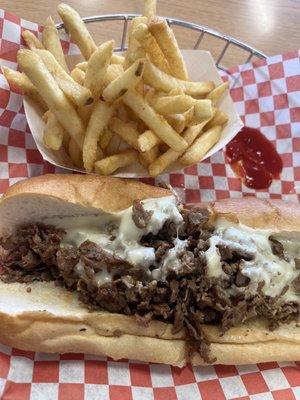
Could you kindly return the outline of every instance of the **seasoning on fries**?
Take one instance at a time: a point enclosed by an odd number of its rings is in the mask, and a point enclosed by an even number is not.
[[[95,43],[79,14],[70,6],[62,3],[58,7],[58,12],[63,21],[65,29],[79,48],[83,57],[70,72],[62,48],[57,30],[51,16],[46,19],[41,42],[31,31],[24,31],[22,35],[26,44],[29,49],[18,51],[18,62],[22,72],[14,71],[6,67],[2,67],[4,75],[11,86],[17,87],[34,102],[43,108],[45,125],[43,139],[45,146],[55,151],[64,148],[75,167],[107,176],[120,169],[139,162],[151,176],[159,175],[174,162],[189,165],[200,161],[211,148],[219,141],[223,127],[228,121],[228,116],[218,108],[218,103],[228,88],[228,82],[217,85],[210,81],[194,82],[189,80],[187,69],[174,34],[165,19],[156,17],[156,0],[143,0],[143,15],[132,19],[128,33],[128,51],[122,55],[113,53],[114,45],[113,39],[101,44]]]

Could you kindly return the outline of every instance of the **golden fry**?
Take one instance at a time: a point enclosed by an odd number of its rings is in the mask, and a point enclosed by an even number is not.
[[[47,50],[36,50],[36,52],[43,62],[48,70],[53,76],[60,87],[67,97],[79,107],[87,105],[93,102],[92,94],[90,90],[82,86],[75,81],[62,67],[55,58],[52,53]]]
[[[187,147],[187,143],[184,140],[167,122],[163,117],[156,113],[154,109],[144,100],[145,99],[133,90],[128,90],[123,97],[124,103],[132,109],[145,123],[153,132],[172,148],[177,151],[183,150]]]
[[[102,150],[105,150],[108,146],[113,135],[113,132],[108,128],[110,127],[105,127],[105,128],[102,135],[100,139],[100,146]]]
[[[88,61],[88,63],[85,78],[84,86],[92,91],[92,95],[95,100],[99,98],[102,91],[103,85],[112,54],[114,45],[114,41],[112,40],[102,44],[93,54]]]
[[[115,118],[112,118],[109,124],[109,128],[115,133],[119,135],[122,139],[132,147],[135,149],[138,149],[138,142],[139,132],[135,129],[134,129],[130,123],[125,123],[121,120],[119,118],[113,117]]]
[[[97,47],[95,43],[87,29],[85,24],[82,20],[78,12],[68,5],[61,2],[58,6],[57,11],[64,23],[66,31],[69,33],[72,39],[79,48],[82,54],[87,61],[97,49]]]
[[[191,107],[189,110],[184,113],[183,114],[183,115],[185,119],[185,125],[188,126],[190,125],[193,120],[194,116],[194,107]]]
[[[211,91],[206,97],[206,98],[211,100],[213,105],[217,105],[216,104],[224,93],[229,87],[229,81],[228,81],[221,84]]]
[[[77,67],[72,70],[70,75],[74,80],[75,81],[79,84],[83,86],[84,85],[85,73],[84,71]]]
[[[115,154],[96,162],[95,165],[95,172],[100,175],[109,175],[116,171],[118,169],[132,164],[137,161],[138,161],[138,152],[134,150],[125,150],[125,151]]]
[[[88,62],[86,61],[84,61],[76,64],[76,68],[78,68],[84,72],[86,72],[88,64]]]
[[[45,123],[43,139],[45,146],[53,150],[58,150],[62,147],[63,139],[65,132],[64,128],[61,125],[57,120],[55,116],[52,112],[48,111],[44,115],[43,119],[45,119]]]
[[[204,130],[205,131],[210,129],[215,126],[219,125],[221,126],[225,125],[228,121],[229,118],[228,117],[226,113],[220,110],[216,110],[214,117],[205,125]]]
[[[179,88],[177,87],[173,89],[166,95],[171,96],[183,95],[185,94],[182,88]]]
[[[98,101],[94,107],[88,124],[84,141],[83,150],[83,159],[84,167],[88,173],[93,171],[93,170],[96,159],[97,145],[98,141],[103,133],[104,129],[107,125],[113,114],[114,108],[110,106],[103,101]]]
[[[25,42],[27,47],[31,50],[40,49],[44,49],[44,47],[42,43],[40,41],[31,31],[26,30],[22,32],[22,38],[23,38]]]
[[[155,0],[143,0],[143,13],[142,11],[143,16],[147,17],[148,21],[150,22],[156,15],[156,9],[157,1]]]
[[[152,63],[163,71],[167,73],[171,72],[167,61],[165,58],[163,53],[157,43],[154,37],[150,33],[147,25],[143,23],[138,24],[133,32],[133,35],[140,44],[144,49],[147,55]]]
[[[118,78],[124,71],[122,65],[118,64],[112,64],[108,66],[107,69],[104,79],[103,83],[103,87],[105,87],[109,84],[114,80]]]
[[[44,64],[40,57],[34,51],[22,49],[18,51],[18,62],[21,68],[29,78],[37,89],[40,95],[46,103],[49,108],[55,115],[57,119],[63,127],[74,139],[80,148],[82,148],[84,135],[84,125],[74,108],[58,85],[57,83]]]
[[[141,152],[145,152],[150,150],[155,146],[159,144],[163,143],[160,138],[157,137],[151,130],[147,130],[139,136],[137,140],[138,144],[138,150]]]
[[[129,67],[136,59],[141,58],[145,56],[145,54],[140,55],[142,54],[139,53],[141,50],[137,50],[141,47],[139,43],[133,35],[133,33],[136,27],[141,23],[147,23],[147,18],[145,17],[136,17],[134,18],[133,18],[130,24],[128,36],[128,48],[125,57],[125,69]],[[138,56],[137,57],[137,52],[138,52]]]
[[[196,102],[191,96],[186,95],[182,95],[159,97],[153,105],[153,106],[158,113],[163,114],[178,114],[183,113],[190,109]]]
[[[221,136],[222,128],[221,126],[215,126],[202,134],[199,138],[197,138],[184,154],[179,160],[180,163],[184,165],[191,165],[197,163],[202,160],[205,155],[219,140]]]
[[[209,81],[197,82],[186,81],[178,79],[172,76],[167,74],[159,69],[154,65],[148,61],[145,66],[143,77],[144,82],[148,85],[154,88],[159,91],[168,92],[174,89],[178,88],[183,89],[184,93],[188,94],[192,96],[206,95],[214,89],[214,83]]]
[[[115,54],[113,54],[111,58],[111,64],[119,64],[123,66],[125,62],[125,57],[121,55]]]
[[[149,175],[155,177],[162,173],[167,167],[178,159],[182,155],[184,151],[178,152],[171,149],[169,149],[161,155],[149,166]],[[193,142],[200,134],[206,122],[203,123],[196,125],[190,127],[186,129],[183,135],[184,138],[190,147]]]
[[[183,114],[167,114],[169,115],[165,115],[165,117],[166,121],[170,124],[177,133],[182,133],[185,127],[185,118]]]
[[[172,75],[177,78],[184,80],[188,80],[188,75],[186,67],[184,61],[174,34],[172,30],[167,23],[165,19],[158,18],[150,22],[149,26],[149,30],[156,40],[166,59],[171,70]]]
[[[205,99],[200,99],[195,102],[194,109],[194,113],[195,119],[197,123],[202,122],[202,121],[211,119],[213,115],[212,104],[211,100]]]
[[[69,71],[66,62],[59,37],[57,29],[55,25],[53,20],[50,15],[46,20],[42,34],[42,42],[46,50],[49,50],[53,55],[57,61],[67,73]]]
[[[28,96],[30,98],[36,102],[41,106],[43,110],[47,110],[48,107],[42,98],[39,94],[35,86],[34,86],[26,75],[17,71],[12,70],[7,67],[2,66],[2,70],[4,75],[8,82],[12,87],[15,86],[21,90],[23,94]]]
[[[140,163],[144,166],[145,169],[148,169],[149,165],[155,161],[159,156],[160,153],[158,144],[149,150],[145,152],[139,154],[139,159]]]
[[[144,68],[145,60],[141,59],[132,64],[125,72],[109,84],[103,91],[102,96],[104,100],[108,102],[112,102],[122,95],[127,92],[128,89],[136,87],[141,80]]]

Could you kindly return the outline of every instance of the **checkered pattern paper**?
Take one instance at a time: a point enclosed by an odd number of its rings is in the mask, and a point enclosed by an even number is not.
[[[0,397],[6,400],[84,400],[221,400],[225,399],[278,400],[300,399],[300,363],[266,363],[248,366],[210,366],[193,368],[189,366],[181,369],[168,366],[124,360],[117,362],[104,358],[80,354],[50,355],[17,350],[0,345]],[[267,198],[282,198],[289,201],[300,201],[300,52],[296,51],[231,69],[223,78],[231,80],[231,94],[240,115],[247,126],[258,128],[274,143],[283,160],[284,168],[280,180],[275,180],[268,190],[255,192],[242,185],[240,179],[235,177],[221,151],[201,164],[190,167],[179,173],[161,176],[155,181],[170,183],[185,202],[195,202],[250,195]],[[0,194],[10,185],[27,177],[49,173],[66,172],[43,161],[37,150],[27,125],[20,94],[13,88],[9,88],[5,78],[0,73]],[[0,64],[16,69],[16,52],[22,46],[21,33],[23,29],[28,29],[37,34],[41,30],[38,25],[21,19],[0,9]],[[76,49],[65,37],[63,41],[64,50],[70,54]],[[145,182],[156,183],[150,179],[144,179]]]

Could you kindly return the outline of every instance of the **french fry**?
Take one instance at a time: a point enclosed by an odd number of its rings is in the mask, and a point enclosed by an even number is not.
[[[69,71],[66,62],[62,48],[57,29],[55,25],[53,20],[50,15],[46,20],[42,34],[42,42],[45,49],[50,51],[58,62],[67,73]]]
[[[55,115],[58,121],[76,142],[80,148],[82,148],[84,135],[84,125],[75,110],[73,106],[59,87],[57,83],[48,70],[39,56],[35,52],[28,50],[22,49],[18,51],[18,62],[21,68],[25,73],[33,84],[37,89],[40,95],[46,103],[49,108]]]
[[[211,91],[206,97],[206,98],[211,100],[213,105],[217,105],[216,104],[224,93],[229,87],[229,81],[228,81],[221,84]]]
[[[74,81],[83,86],[84,85],[85,73],[83,70],[77,67],[72,70],[70,75],[74,80]]]
[[[112,118],[109,124],[109,128],[115,133],[119,135],[122,139],[132,147],[135,149],[138,149],[138,140],[139,134],[137,130],[133,128],[131,124],[129,123],[125,123],[121,120],[119,118],[113,117],[115,118]]]
[[[139,154],[139,159],[140,163],[144,166],[145,169],[148,169],[149,165],[155,161],[159,156],[160,153],[158,144],[149,150],[145,152]]]
[[[57,9],[58,13],[62,19],[66,29],[70,35],[72,39],[79,48],[82,54],[87,61],[97,49],[97,47],[95,43],[87,29],[85,24],[82,20],[78,12],[68,5],[63,3],[59,4]]]
[[[179,158],[179,162],[184,165],[191,165],[197,163],[202,160],[205,155],[219,140],[221,136],[222,127],[218,125],[205,132],[198,138],[197,138],[184,154],[183,156]]]
[[[113,54],[111,58],[111,64],[119,64],[123,66],[125,62],[125,57],[121,55],[115,54]]]
[[[88,64],[88,62],[86,61],[84,61],[76,64],[76,68],[78,68],[82,70],[84,72],[86,72]]]
[[[101,160],[96,162],[95,165],[95,172],[100,175],[109,175],[116,171],[118,169],[132,164],[138,160],[138,152],[134,150],[125,150],[125,151],[112,155]]]
[[[123,102],[133,110],[158,137],[172,148],[177,151],[184,150],[187,146],[187,144],[184,140],[167,122],[163,117],[156,113],[154,109],[144,100],[145,99],[133,90],[128,90],[123,97]]]
[[[139,57],[137,57],[137,49],[141,47],[139,43],[133,35],[133,33],[136,27],[141,23],[147,23],[147,18],[145,17],[136,17],[134,18],[133,18],[130,24],[128,36],[128,48],[125,57],[125,69],[127,69],[137,58],[141,58],[145,56],[145,54],[142,55],[138,53]]]
[[[226,113],[220,110],[216,110],[214,117],[205,125],[204,130],[205,131],[210,129],[215,126],[219,125],[221,126],[225,125],[228,121],[228,117]]]
[[[138,150],[141,152],[145,152],[150,150],[155,146],[159,144],[163,143],[160,138],[158,138],[151,130],[147,130],[139,136],[137,140],[138,144]]]
[[[182,155],[184,151],[177,152],[171,149],[169,149],[157,158],[154,162],[150,164],[149,169],[149,175],[154,177],[162,173],[167,167],[178,159]],[[204,125],[205,125],[206,121],[203,123],[189,127],[183,134],[184,138],[188,144],[190,146],[197,137],[202,131]]]
[[[183,114],[183,115],[185,119],[185,125],[188,126],[190,125],[194,117],[194,107],[191,107],[189,110],[184,113]]]
[[[81,150],[74,139],[71,138],[69,141],[68,146],[68,153],[74,166],[81,169],[83,167],[82,156],[82,152]]]
[[[69,99],[79,107],[87,105],[93,102],[92,94],[90,90],[82,86],[75,81],[62,67],[58,62],[50,51],[46,50],[34,50],[42,60],[48,70],[53,76],[61,89]]]
[[[103,82],[103,87],[105,87],[109,84],[114,80],[118,78],[124,71],[122,65],[118,64],[112,64],[107,67],[107,69],[106,74],[105,74]]]
[[[88,61],[88,63],[85,78],[84,86],[91,90],[94,99],[98,99],[101,93],[107,70],[109,65],[113,50],[114,45],[114,41],[112,40],[102,44],[92,55]]]
[[[171,96],[183,95],[185,94],[182,88],[179,88],[177,87],[173,89],[166,95]]]
[[[143,0],[143,13],[142,11],[143,16],[147,17],[148,21],[150,22],[156,15],[156,0]]]
[[[31,82],[27,76],[23,73],[9,69],[8,67],[2,66],[2,71],[10,86],[14,87],[14,86],[20,89],[24,95],[26,95],[30,98],[36,102],[41,106],[43,110],[47,110],[48,107],[42,98],[39,94],[36,88]]]
[[[55,116],[51,111],[47,111],[43,117],[45,121],[45,125],[44,129],[43,140],[45,146],[53,150],[58,150],[62,147],[63,139],[65,132],[64,128],[61,125],[57,120]]]
[[[110,127],[105,127],[105,128],[99,142],[100,142],[100,146],[102,150],[105,150],[108,146],[113,135],[113,132],[108,128]]]
[[[205,99],[200,99],[195,102],[194,109],[194,113],[195,119],[197,123],[202,122],[202,121],[211,119],[213,115],[212,104],[211,100]]]
[[[190,96],[186,95],[182,94],[184,95],[169,96],[161,97],[157,99],[153,105],[153,106],[158,113],[163,114],[177,114],[186,112],[189,109],[196,103],[195,99],[194,99]]]
[[[184,80],[188,80],[188,75],[186,67],[177,42],[174,33],[167,23],[165,19],[157,18],[149,23],[149,30],[156,40],[166,59],[171,70],[172,75],[180,79]]]
[[[125,72],[113,81],[103,90],[102,95],[103,99],[108,102],[112,102],[122,95],[127,92],[128,89],[136,87],[141,80],[144,68],[145,60],[141,59],[132,64]]]
[[[154,37],[150,33],[147,25],[143,23],[138,24],[133,32],[133,35],[136,39],[141,45],[144,49],[151,62],[163,71],[167,73],[171,72],[167,61],[165,58],[163,53],[157,43]]]
[[[206,95],[214,89],[214,83],[209,81],[198,82],[194,82],[181,80],[169,75],[162,71],[150,62],[146,61],[143,77],[144,82],[148,85],[154,88],[159,91],[169,92],[174,89],[178,88],[183,89],[184,93],[188,94],[192,96]]]
[[[183,114],[169,114],[164,116],[166,120],[175,131],[180,134],[181,133],[182,133],[185,127],[185,118]]]
[[[83,159],[84,167],[88,173],[93,171],[93,170],[96,159],[97,143],[103,133],[104,129],[107,125],[112,116],[114,111],[114,107],[107,104],[103,101],[98,101],[95,105],[92,112],[87,128],[83,148]]]
[[[25,42],[27,47],[31,50],[40,49],[44,49],[44,47],[42,43],[40,41],[31,31],[26,30],[22,32],[22,38],[23,38]]]

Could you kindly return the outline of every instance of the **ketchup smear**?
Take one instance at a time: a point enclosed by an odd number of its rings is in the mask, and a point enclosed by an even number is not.
[[[225,152],[230,165],[235,173],[242,178],[245,185],[250,188],[257,189],[264,189],[270,186],[273,178],[279,178],[283,165],[282,160],[272,143],[257,129],[247,127],[243,127],[233,140],[226,146]]]

